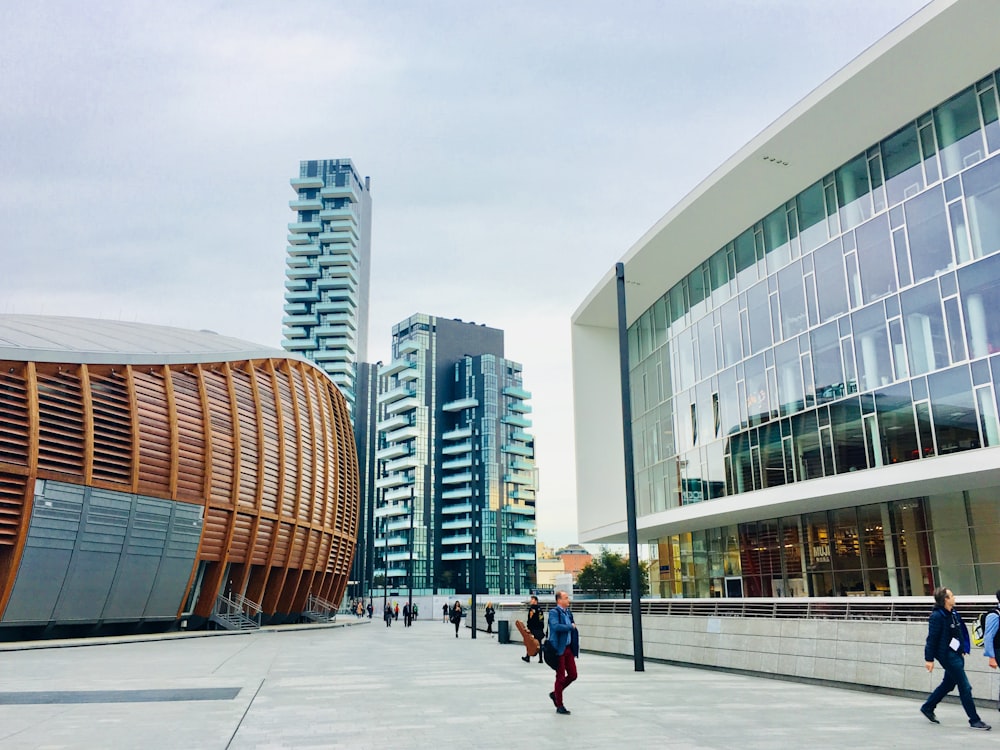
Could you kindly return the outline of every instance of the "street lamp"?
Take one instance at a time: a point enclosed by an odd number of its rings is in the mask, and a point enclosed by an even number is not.
[[[631,403],[629,384],[629,365],[625,289],[624,263],[617,263],[615,267],[617,292],[618,331],[624,452],[626,501],[630,570],[631,606],[633,637],[634,665],[635,671],[644,671],[644,661],[641,616],[641,599],[637,535]]]

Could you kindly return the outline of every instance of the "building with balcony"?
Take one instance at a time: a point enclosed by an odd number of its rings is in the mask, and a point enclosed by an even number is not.
[[[241,610],[252,608],[258,623],[295,621],[320,601],[338,603],[345,592],[358,523],[358,466],[346,400],[328,376],[314,364],[281,351],[211,333],[131,323],[45,316],[0,315],[0,638],[160,630],[201,627],[235,601]]]
[[[357,363],[366,361],[367,351],[371,240],[371,198],[369,177],[362,179],[350,159],[301,161],[299,175],[289,181],[296,197],[288,203],[296,218],[288,224],[288,236],[282,345],[284,349],[317,363],[336,383],[353,409],[356,393]]]
[[[622,258],[627,286],[629,379],[639,536],[650,548],[653,593],[665,597],[879,595],[925,595],[944,584],[961,594],[992,594],[1000,577],[1000,450],[997,402],[1000,367],[1000,107],[998,90],[1000,3],[937,0],[919,11],[803,99],[716,170],[648,231]],[[609,271],[573,314],[572,329],[579,531],[584,542],[625,542],[626,534],[615,275]]]
[[[530,416],[530,393],[523,388],[521,364],[504,359],[503,332],[483,325],[417,314],[393,327],[392,361],[379,369],[378,469],[374,535],[375,577],[397,591],[412,588],[415,595],[467,593],[528,594],[535,582],[535,492],[537,484]]]

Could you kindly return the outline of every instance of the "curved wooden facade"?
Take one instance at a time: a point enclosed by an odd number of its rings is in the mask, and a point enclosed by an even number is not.
[[[0,624],[9,603],[24,556],[38,480],[89,487],[110,497],[138,496],[200,506],[201,532],[196,555],[174,617],[187,613],[207,619],[219,593],[239,593],[262,606],[265,619],[280,619],[302,611],[310,594],[338,603],[347,585],[358,527],[358,484],[356,451],[346,401],[333,383],[319,368],[271,349],[275,356],[240,360],[178,364],[122,365],[0,360]],[[135,362],[135,353],[121,358]]]

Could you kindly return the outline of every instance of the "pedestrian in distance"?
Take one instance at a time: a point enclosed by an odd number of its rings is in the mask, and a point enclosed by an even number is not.
[[[398,620],[400,612],[400,608],[398,602],[398,601],[394,603],[394,620]]]
[[[410,627],[411,623],[411,609],[409,603],[405,604],[403,608],[404,623],[404,627]]]
[[[485,617],[487,625],[487,634],[490,634],[493,638],[493,632],[492,628],[495,617],[495,610],[491,602],[487,602],[485,610]]]
[[[983,644],[984,648],[984,655],[988,660],[988,664],[991,669],[997,669],[998,665],[997,659],[998,649],[997,636],[1000,635],[1000,590],[997,590],[996,595],[998,603],[996,608],[986,616]],[[998,698],[997,708],[1000,710],[1000,698]]]
[[[570,598],[566,591],[558,590],[555,596],[557,605],[548,612],[549,638],[559,658],[556,674],[554,690],[548,694],[555,706],[557,714],[568,715],[572,713],[564,706],[563,695],[566,688],[578,678],[575,660],[579,653],[579,636],[570,607]]]
[[[954,609],[955,599],[952,590],[942,587],[934,591],[935,606],[928,620],[928,633],[924,651],[926,671],[933,672],[935,658],[946,671],[942,682],[928,697],[919,710],[933,724],[940,724],[935,714],[935,709],[942,699],[957,686],[962,705],[967,715],[970,728],[990,731],[991,726],[982,721],[978,714],[973,700],[971,686],[965,671],[964,655],[969,653],[971,644],[968,629]]]
[[[545,629],[543,612],[538,600],[537,596],[533,595],[530,598],[526,625],[528,630],[538,643],[539,647],[538,652],[538,663],[544,663],[541,646],[545,638]],[[529,652],[524,656],[520,658],[527,663],[530,663],[532,654]]]
[[[367,607],[367,611],[368,619],[372,619],[374,610],[373,603],[370,601]]]
[[[393,619],[393,611],[391,605],[386,604],[384,610],[384,618],[386,627],[391,627]]]
[[[413,603],[412,608],[411,615],[412,619],[416,619],[418,617],[419,609],[417,603]]]
[[[450,612],[450,618],[455,627],[455,637],[459,638],[459,629],[461,624],[463,612],[460,602],[457,599],[454,605]]]
[[[449,616],[449,605],[445,602],[442,606],[442,622],[444,623],[448,622]]]

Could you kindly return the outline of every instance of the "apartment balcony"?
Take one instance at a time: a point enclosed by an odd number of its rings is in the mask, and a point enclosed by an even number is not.
[[[511,414],[501,417],[501,423],[511,425],[523,428],[528,428],[532,426],[531,420],[521,416]]]
[[[393,472],[416,468],[421,465],[421,459],[415,455],[407,455],[395,460],[389,461],[384,463],[384,470],[387,472]]]
[[[313,233],[319,232],[321,230],[322,226],[320,222],[312,221],[307,222],[292,222],[287,225],[288,231],[294,234]]]
[[[286,302],[318,302],[319,298],[319,292],[314,290],[304,290],[302,291],[292,291],[286,292],[285,297]]]
[[[315,334],[321,337],[333,337],[338,336],[348,338],[353,338],[354,334],[354,329],[346,325],[341,324],[337,325],[320,325],[315,328]]]
[[[514,430],[510,435],[510,439],[520,442],[524,443],[528,443],[533,441],[533,437],[529,434],[519,430]]]
[[[392,415],[401,414],[405,414],[415,409],[420,405],[420,401],[416,398],[406,398],[391,404],[386,409],[386,413]]]
[[[405,551],[390,552],[384,556],[388,563],[403,561],[407,561],[411,558],[412,554],[408,549]],[[400,575],[406,575],[405,569],[403,569]]]
[[[330,245],[332,249],[338,249],[352,247],[357,244],[359,238],[352,232],[338,232],[324,231],[319,233],[318,240],[325,245]]]
[[[447,515],[470,514],[472,511],[472,504],[467,503],[456,505],[450,505],[442,507],[441,510],[442,515]]]
[[[508,505],[503,508],[504,512],[534,517],[535,513],[535,510],[533,506],[516,505]]]
[[[443,491],[441,494],[441,498],[445,500],[463,498],[467,498],[472,496],[472,490],[470,486],[461,488]]]
[[[513,559],[521,561],[536,561],[536,556],[534,551],[530,552],[516,552],[512,555]]]
[[[407,576],[407,570],[404,568],[390,568],[386,574],[386,578],[402,578]],[[404,557],[405,560],[409,558]]]
[[[284,285],[285,289],[289,291],[310,291],[310,285],[308,281],[304,280],[285,280]]]
[[[503,479],[504,482],[520,485],[529,485],[533,484],[534,479],[532,475],[524,473],[515,472],[513,473],[504,474]]]
[[[536,521],[533,519],[525,519],[521,520],[514,521],[513,527],[515,530],[524,531],[535,531],[537,527]]]
[[[348,234],[359,239],[359,232],[357,223],[352,216],[350,219],[343,219],[326,222],[327,228],[327,233]]]
[[[472,442],[465,442],[451,445],[447,445],[442,448],[442,453],[445,455],[458,455],[471,454],[472,448]]]
[[[356,331],[356,321],[354,316],[349,313],[343,312],[325,314],[322,319],[324,324],[331,325],[344,325]]]
[[[441,530],[451,530],[460,528],[464,529],[472,527],[472,521],[471,517],[465,517],[447,521],[441,523]]]
[[[290,209],[294,211],[320,211],[322,208],[322,200],[319,198],[290,200],[289,205]]]
[[[471,437],[472,433],[472,427],[462,427],[446,432],[442,436],[443,440],[458,440]]]
[[[294,338],[292,339],[286,338],[281,341],[281,348],[287,351],[312,351],[318,349],[318,344],[314,339],[308,338]]]
[[[325,254],[320,257],[318,262],[321,267],[328,269],[328,274],[344,275],[350,273],[357,282],[357,275],[356,270],[358,266],[358,259],[349,253],[339,252],[329,254]]]
[[[376,460],[386,460],[396,458],[405,455],[409,452],[409,448],[405,445],[400,444],[396,445],[392,445],[376,451]]]
[[[356,308],[356,303],[353,303],[349,300],[336,300],[332,301],[318,302],[314,308],[317,313],[325,314],[326,313],[338,313],[353,314]]]
[[[397,518],[392,521],[385,524],[385,530],[389,532],[400,530],[407,530],[411,528],[411,525],[409,515]]]
[[[442,545],[448,545],[452,546],[459,545],[466,545],[471,544],[472,539],[471,534],[461,534],[448,537],[442,537],[441,540]]]
[[[321,177],[300,177],[290,179],[290,186],[297,191],[303,189],[322,188],[324,183]]]
[[[398,503],[396,504],[384,505],[375,509],[374,514],[374,518],[387,518],[395,516],[405,515],[409,516],[410,510],[409,503]],[[387,496],[384,496],[387,501]]]
[[[507,407],[512,411],[525,414],[533,412],[533,407],[530,405],[521,401],[512,401]]]
[[[377,478],[375,484],[376,488],[383,489],[389,489],[406,485],[414,485],[414,479],[410,478],[403,474],[390,474],[392,475]]]
[[[514,444],[506,444],[501,447],[501,451],[506,453],[523,456],[529,458],[533,457],[533,453],[532,449],[522,445]]]
[[[383,502],[392,502],[400,500],[412,499],[414,486],[408,485],[384,491],[383,496]],[[409,513],[408,505],[403,505],[403,512]]]
[[[317,351],[315,358],[315,362],[323,364],[323,369],[329,373],[337,373],[347,375],[353,375],[354,369],[353,364],[348,360],[348,354],[340,349],[332,350],[328,349],[325,351]]]
[[[286,240],[288,243],[290,252],[295,246],[299,246],[309,248],[314,248],[316,249],[306,254],[315,254],[319,252],[319,245],[313,243],[313,237],[306,233],[301,234],[291,234],[286,236]]]
[[[479,403],[478,399],[470,397],[445,403],[442,407],[443,411],[448,412],[457,412],[477,407]]]
[[[464,473],[452,475],[442,476],[442,484],[457,484],[468,483],[472,481],[472,475],[469,471]]]
[[[534,488],[529,488],[525,486],[519,486],[508,494],[508,498],[514,500],[521,500],[533,502],[535,499],[535,492]]]
[[[441,558],[443,560],[471,560],[471,551],[465,550],[466,551],[461,551],[442,553]]]
[[[319,268],[309,266],[301,267],[288,268],[286,271],[286,278],[291,279],[319,279],[321,272]]]
[[[380,393],[377,400],[379,404],[387,404],[406,397],[411,397],[416,395],[416,389],[404,384]],[[381,369],[379,374],[382,374]]]
[[[398,374],[398,380],[401,382],[407,382],[417,380],[420,376],[420,372],[415,363],[412,368],[404,370]]]
[[[383,421],[378,422],[376,428],[378,432],[390,432],[397,429],[411,424],[409,418],[403,415],[397,415]]]
[[[390,443],[397,442],[401,442],[419,437],[421,433],[421,428],[415,424],[390,433],[385,433],[385,440]]]
[[[332,209],[323,209],[321,204],[317,210],[320,210],[319,217],[321,221],[335,221],[346,220],[357,223],[358,219],[355,209],[348,207],[344,207]]]
[[[536,537],[524,535],[513,535],[506,538],[506,543],[512,545],[527,545],[534,546],[536,542]]]
[[[418,340],[413,339],[409,339],[399,344],[398,351],[400,356],[411,353],[415,353],[421,350],[421,346]]]
[[[404,359],[398,359],[388,363],[390,364],[380,370],[380,374],[386,376],[390,376],[401,373],[406,370],[417,368],[417,363]]]
[[[534,471],[536,467],[535,468],[534,462],[518,457],[512,460],[509,467],[514,470]]]
[[[393,537],[383,538],[374,540],[374,548],[381,548],[405,545],[408,541],[406,536],[394,536]]]
[[[442,470],[447,470],[468,468],[472,466],[472,459],[470,455],[463,457],[443,462],[440,465]]]
[[[344,186],[319,186],[322,188],[320,192],[321,197],[326,199],[339,198],[347,198],[354,202],[358,202],[358,187],[349,179],[349,184]]]
[[[308,313],[308,307],[303,303],[288,303],[283,306],[284,313],[286,313],[295,315]]]
[[[503,395],[511,397],[515,399],[524,400],[529,400],[533,395],[528,391],[519,387],[509,386],[502,389]]]

